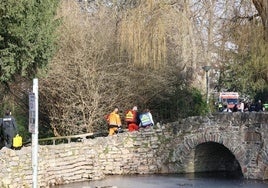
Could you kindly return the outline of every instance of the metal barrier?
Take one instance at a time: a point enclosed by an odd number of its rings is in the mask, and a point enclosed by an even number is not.
[[[54,137],[44,138],[38,139],[38,143],[41,145],[53,145],[65,143],[76,142],[80,142],[84,140],[84,139],[88,139],[90,138],[92,139],[98,137],[104,137],[108,136],[108,131],[104,131],[102,132],[88,133],[77,135],[62,136]],[[23,146],[26,146],[31,145],[31,141],[25,141],[27,142],[23,142]],[[124,132],[128,131],[128,129],[122,129],[122,132]]]
[[[38,139],[39,144],[42,145],[50,145],[50,144],[54,145],[64,143],[76,142],[80,142],[85,139],[98,137],[102,136],[106,136],[109,134],[106,132],[98,132],[96,133],[87,133],[78,135],[62,136],[56,137],[44,138]]]

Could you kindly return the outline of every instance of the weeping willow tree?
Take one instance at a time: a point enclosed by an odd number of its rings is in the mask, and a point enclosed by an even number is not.
[[[155,117],[157,111],[160,119],[174,119],[187,115],[182,112],[187,110],[192,111],[197,103],[189,102],[194,98],[190,93],[195,92],[190,88],[195,87],[200,88],[200,77],[199,73],[202,66],[197,66],[200,62],[197,54],[202,54],[202,50],[201,46],[196,45],[196,41],[197,37],[192,20],[193,15],[190,6],[191,1],[182,1],[184,2],[172,1],[143,0],[139,5],[124,12],[118,29],[119,47],[119,55],[121,61],[129,64],[142,70],[147,70],[151,73],[156,70],[154,77],[155,82],[150,81],[150,86],[144,86],[145,90],[157,86],[154,91],[152,96],[147,92],[142,95],[151,96],[148,100],[143,100],[152,108]],[[163,75],[165,77],[169,77],[169,82],[165,79],[166,85],[161,88],[157,82],[159,75]],[[147,75],[144,75],[145,81],[149,80]],[[200,112],[194,112],[195,115]],[[187,92],[187,96],[183,95]]]
[[[230,27],[228,31],[229,37],[229,44],[233,44],[231,48],[224,53],[226,61],[224,65],[221,69],[221,88],[227,88],[233,91],[238,91],[243,94],[247,94],[253,98],[259,91],[263,90],[268,87],[268,56],[267,52],[268,48],[267,42],[263,41],[263,35],[261,21],[257,18],[256,20],[255,18],[250,20],[245,19],[241,20],[237,20],[229,25]]]
[[[186,3],[182,4],[177,3],[173,4],[167,2],[152,0],[144,0],[138,7],[128,10],[124,15],[120,25],[119,33],[120,48],[119,52],[121,57],[127,59],[129,63],[139,67],[157,69],[163,69],[170,65],[174,66],[181,72],[186,72],[196,68],[197,50],[196,48],[192,25],[190,19],[189,4]]]

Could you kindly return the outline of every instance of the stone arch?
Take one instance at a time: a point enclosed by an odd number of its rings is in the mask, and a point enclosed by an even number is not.
[[[180,168],[183,170],[180,172],[196,172],[195,165],[196,165],[195,161],[196,153],[195,153],[198,148],[198,146],[208,144],[215,144],[214,147],[217,145],[227,152],[229,151],[230,153],[230,157],[232,154],[234,158],[237,162],[237,165],[239,165],[239,168],[243,175],[246,170],[245,166],[243,166],[245,163],[243,156],[246,154],[245,150],[241,144],[235,144],[229,139],[221,133],[217,132],[209,131],[205,131],[207,132],[203,132],[184,136],[184,140],[183,141],[178,147],[176,155],[180,165]]]
[[[196,146],[194,154],[194,164],[195,172],[228,172],[229,175],[237,175],[242,176],[241,166],[229,149],[227,148],[222,144],[221,144],[214,142],[209,141],[198,145]]]

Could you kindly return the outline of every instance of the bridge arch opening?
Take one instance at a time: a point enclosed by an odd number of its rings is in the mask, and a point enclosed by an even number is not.
[[[207,142],[199,144],[195,147],[194,158],[194,168],[196,173],[200,172],[204,172],[208,173],[213,172],[223,173],[227,175],[227,176],[238,177],[243,177],[243,175],[240,164],[230,150],[223,145],[215,142]]]

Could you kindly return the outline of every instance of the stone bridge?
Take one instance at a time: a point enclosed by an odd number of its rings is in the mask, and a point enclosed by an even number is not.
[[[53,185],[64,184],[81,181],[89,181],[103,178],[107,175],[173,173],[224,171],[240,174],[249,179],[268,179],[268,113],[220,113],[202,117],[190,117],[180,121],[145,129],[135,132],[127,132],[121,133],[115,136],[101,137],[90,139],[85,139],[80,142],[73,142],[68,144],[52,145],[39,145],[38,171],[38,187],[52,187]],[[0,175],[1,179],[0,186],[12,188],[23,187],[27,188],[32,186],[32,177],[31,146],[24,147],[20,150],[11,150],[4,147],[0,152],[0,162],[1,168]]]

